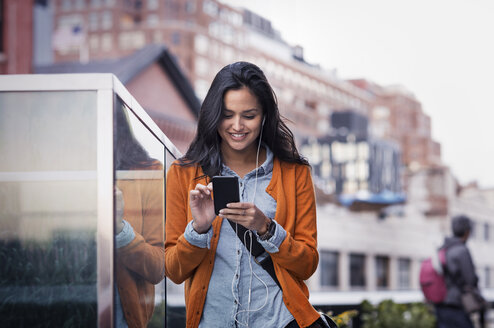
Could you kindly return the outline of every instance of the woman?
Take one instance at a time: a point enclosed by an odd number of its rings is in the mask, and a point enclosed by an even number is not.
[[[304,282],[315,272],[318,262],[315,197],[308,162],[299,155],[291,132],[281,120],[274,93],[262,71],[254,64],[238,62],[225,67],[216,75],[201,107],[196,136],[184,157],[172,165],[167,174],[167,195],[165,252],[166,276],[176,283],[185,282],[185,290],[187,327],[319,327],[322,320],[308,301],[308,290]],[[239,178],[240,203],[231,203],[216,216],[212,199],[214,192],[210,180],[215,175],[234,176]],[[256,262],[262,259],[253,257],[244,245],[250,245],[249,235],[267,251],[261,257],[271,257],[274,266],[275,278]],[[250,229],[242,236],[237,234],[241,226]]]

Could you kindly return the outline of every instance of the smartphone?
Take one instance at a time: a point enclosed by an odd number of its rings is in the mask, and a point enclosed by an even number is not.
[[[214,206],[216,215],[218,215],[220,210],[226,208],[227,203],[240,202],[239,191],[238,178],[234,176],[214,176],[212,179],[213,186],[213,190]]]

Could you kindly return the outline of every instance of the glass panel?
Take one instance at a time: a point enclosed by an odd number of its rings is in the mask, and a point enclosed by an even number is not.
[[[115,234],[115,282],[115,326],[120,327],[124,321],[131,326],[163,327],[165,323],[165,312],[164,253],[164,187],[165,147],[117,97],[115,112],[115,178]]]
[[[96,226],[97,222],[96,139],[96,92],[84,91],[64,92],[0,92],[0,151],[2,158],[0,165],[0,322],[4,327],[59,327],[80,326],[93,327],[97,325],[97,309]]]

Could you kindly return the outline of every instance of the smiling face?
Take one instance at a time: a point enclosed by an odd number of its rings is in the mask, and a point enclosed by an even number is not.
[[[221,144],[221,148],[223,155],[239,153],[245,154],[251,152],[255,153],[257,148],[256,140],[260,133],[261,129],[261,124],[263,112],[256,96],[247,88],[244,87],[237,90],[230,90],[225,93],[224,98],[224,110],[222,114],[222,118],[218,127],[218,132],[222,140]]]

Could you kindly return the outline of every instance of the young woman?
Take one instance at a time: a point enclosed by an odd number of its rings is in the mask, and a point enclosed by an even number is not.
[[[262,71],[252,63],[238,62],[225,67],[216,75],[201,107],[196,136],[184,157],[174,163],[167,172],[167,194],[165,256],[166,276],[176,283],[185,282],[186,313],[187,327],[326,327],[308,300],[308,289],[304,282],[315,272],[318,262],[315,196],[308,162],[299,155],[291,132],[280,118],[275,95]],[[239,177],[240,203],[231,203],[216,216],[213,202],[214,192],[210,178],[218,175]],[[249,250],[252,243],[259,243],[266,252],[256,258]],[[267,258],[272,260],[273,276],[259,264]]]

